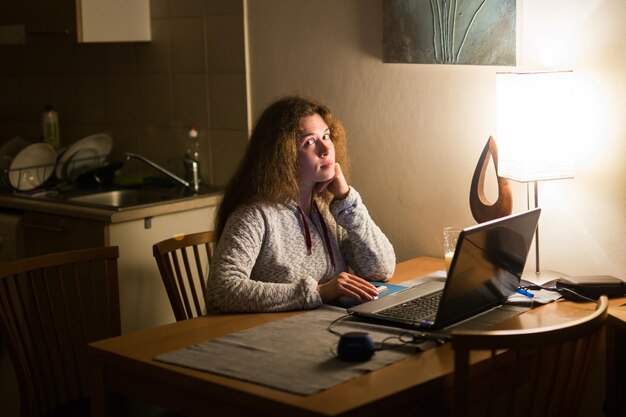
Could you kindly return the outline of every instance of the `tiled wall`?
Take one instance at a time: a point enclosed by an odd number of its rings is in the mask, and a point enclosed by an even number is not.
[[[85,136],[103,131],[112,133],[115,142],[111,160],[121,159],[126,151],[139,153],[181,175],[186,132],[191,125],[196,125],[200,133],[202,154],[201,175],[204,181],[214,184],[224,184],[232,173],[247,143],[247,120],[243,6],[243,0],[151,0],[152,41],[145,43],[122,43],[78,44],[74,42],[59,42],[54,35],[40,36],[34,41],[28,38],[25,45],[0,45],[0,144],[18,134],[32,141],[40,140],[41,114],[44,104],[51,102],[59,111],[62,146],[66,146]],[[72,8],[74,1],[62,0],[57,4]]]

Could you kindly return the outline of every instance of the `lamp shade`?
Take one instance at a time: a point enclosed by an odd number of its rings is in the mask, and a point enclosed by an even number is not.
[[[509,179],[524,182],[568,178],[574,177],[574,162],[575,144],[574,120],[573,71],[552,71],[550,72],[504,72],[496,74],[499,167],[498,175]]]

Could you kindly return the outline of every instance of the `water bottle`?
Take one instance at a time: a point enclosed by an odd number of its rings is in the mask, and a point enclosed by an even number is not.
[[[54,147],[52,148],[58,149],[60,145],[59,122],[58,113],[53,109],[52,105],[48,104],[45,107],[42,117],[42,125],[43,141]]]

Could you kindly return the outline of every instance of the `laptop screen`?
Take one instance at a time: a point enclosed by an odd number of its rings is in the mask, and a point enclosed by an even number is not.
[[[505,217],[464,229],[459,238],[436,320],[439,327],[459,321],[485,310],[486,306],[498,306],[517,290],[537,225],[541,209],[534,209],[526,212]]]

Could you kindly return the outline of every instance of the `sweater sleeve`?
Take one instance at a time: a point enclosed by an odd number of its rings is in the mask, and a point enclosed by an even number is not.
[[[283,278],[263,276],[263,281],[251,279],[252,272],[267,235],[267,224],[261,208],[248,206],[235,211],[229,218],[215,250],[207,282],[206,304],[208,312],[265,312],[315,308],[322,304],[317,288],[318,281],[308,277],[285,282]]]
[[[339,226],[338,231],[338,238],[340,249],[345,260],[356,275],[368,279],[385,281],[391,278],[395,269],[396,259],[392,245],[384,234],[371,218],[359,194],[354,188],[350,187],[349,196],[340,200],[334,200],[330,205],[330,211]]]

